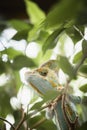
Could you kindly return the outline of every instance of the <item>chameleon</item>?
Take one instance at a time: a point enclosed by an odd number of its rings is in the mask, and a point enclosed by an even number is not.
[[[38,93],[44,95],[46,93],[48,92],[46,91],[50,91],[54,89],[57,89],[58,87],[58,85],[61,91],[63,87],[60,85],[59,85],[58,76],[58,69],[59,71],[58,67],[57,62],[56,60],[51,60],[49,61],[48,61],[40,66],[40,67],[31,71],[26,72],[25,74],[25,78],[26,82],[30,84]]]
[[[44,94],[53,90],[60,91],[60,94],[57,99],[55,99],[50,103],[50,107],[47,108],[49,109],[46,114],[50,117],[48,118],[52,117],[51,118],[55,117],[56,127],[57,125],[57,130],[74,130],[74,129],[78,123],[78,117],[76,111],[72,108],[74,108],[73,105],[74,105],[72,97],[70,97],[65,94],[61,93],[62,91],[63,93],[64,88],[63,86],[59,84],[58,77],[59,68],[56,60],[50,60],[46,62],[39,67],[30,71],[27,71],[25,74],[25,78],[26,82],[30,84],[34,89],[35,90],[40,94],[42,95],[46,95]]]

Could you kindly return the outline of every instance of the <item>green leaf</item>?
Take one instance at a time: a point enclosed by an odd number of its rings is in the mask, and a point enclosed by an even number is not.
[[[15,57],[12,64],[13,69],[18,70],[24,67],[35,67],[36,65],[32,59],[28,58],[29,57],[22,55],[18,55],[20,56]]]
[[[6,91],[6,88],[4,87],[0,87],[0,116],[5,117],[6,117],[8,113],[11,113],[12,109],[10,103],[10,95],[8,91],[10,90]]]
[[[39,22],[45,18],[45,14],[44,13],[39,7],[37,4],[31,1],[25,0],[26,6],[27,11],[28,15],[30,18],[31,23],[35,24]]]
[[[17,91],[18,91],[22,83],[20,77],[19,71],[14,71],[14,76],[16,83],[15,82],[16,86],[15,86]]]
[[[87,75],[87,64],[85,64],[81,66],[79,70],[81,73]]]
[[[56,126],[53,122],[52,120],[47,120],[44,122],[43,123],[38,129],[39,130],[57,130]]]
[[[47,49],[52,49],[56,46],[58,39],[59,36],[64,29],[63,28],[61,29],[61,28],[55,31],[49,36],[48,37],[43,46],[43,48],[42,48],[44,53],[45,53]]]
[[[75,24],[75,20],[74,19],[66,21],[65,25],[64,23],[64,28],[66,28],[66,29],[71,27]]]
[[[27,41],[28,35],[29,30],[27,28],[26,30],[22,30],[17,32],[13,37],[12,39],[17,40],[26,39]]]
[[[34,40],[38,39],[39,36],[43,28],[42,24],[40,23],[38,23],[34,26],[33,27],[29,32],[28,37],[28,41],[36,41]]]
[[[47,52],[43,55],[42,49],[38,54],[38,55],[35,59],[36,63],[39,65],[43,63],[44,62],[49,60],[52,54],[52,50],[45,51]],[[43,58],[42,59],[42,57],[43,57]]]
[[[37,110],[41,108],[41,107],[44,103],[44,101],[41,101],[36,103],[32,106],[31,110],[36,110],[37,108]]]
[[[57,60],[58,62],[58,66],[62,69],[64,73],[68,74],[71,79],[76,78],[75,72],[73,66],[72,66],[67,58],[63,56],[58,56]]]
[[[76,30],[76,28],[74,27],[73,27],[66,29],[66,31],[67,35],[71,38],[74,44],[81,40],[82,38],[81,33],[80,35],[80,30]]]
[[[2,54],[7,54],[9,59],[12,59],[20,54],[22,54],[22,52],[18,51],[13,48],[7,48],[9,49],[4,49],[6,50],[2,51]]]
[[[48,92],[44,94],[43,99],[44,102],[46,102],[50,100],[50,101],[54,99],[60,94],[62,93],[55,90],[51,90],[49,91]]]
[[[82,45],[82,51],[85,57],[86,55],[87,57],[87,40],[83,40]]]
[[[81,50],[80,52],[79,52],[74,56],[73,63],[77,63],[81,60],[83,55]]]
[[[5,71],[5,67],[3,62],[1,58],[0,59],[0,74],[4,73]]]
[[[79,25],[86,25],[87,23],[87,18],[86,20],[87,14],[87,1],[85,0],[82,1],[83,3],[82,2],[83,6],[82,10],[80,10],[79,14],[78,12],[77,23]]]
[[[78,128],[75,130],[86,130],[87,128],[87,121],[84,123]]]
[[[10,62],[8,61],[6,62],[2,61],[2,58],[0,58],[0,74],[5,73],[9,71],[9,67],[11,67],[10,64]]]
[[[38,34],[36,38],[34,39],[37,43],[42,44],[45,42],[49,35],[49,33],[45,30],[43,30],[41,29]]]
[[[41,113],[41,115],[38,115],[32,118],[30,118],[28,122],[29,122],[30,126],[31,129],[33,127],[33,128],[37,128],[37,130],[48,130],[48,129],[52,130],[56,130],[56,126],[55,125],[51,120],[47,120],[45,117],[45,114]],[[32,126],[35,126],[35,124],[38,124],[41,120],[43,122],[41,123],[35,127]]]
[[[32,27],[32,25],[22,20],[18,20],[14,19],[7,22],[11,25],[9,26],[11,26],[18,31],[29,29],[33,28]]]
[[[86,103],[85,105],[82,105],[80,104],[80,106],[82,110],[82,113],[81,113],[82,114],[82,119],[84,119],[82,120],[84,124],[84,121],[87,121],[87,102]],[[87,99],[87,96],[86,99]],[[87,100],[86,101],[87,101]],[[84,130],[84,129],[83,130]]]
[[[87,84],[82,85],[79,89],[83,92],[86,93],[87,91]]]
[[[79,10],[82,3],[80,2],[82,1],[70,0],[62,0],[60,3],[56,4],[52,11],[49,12],[45,21],[45,25],[47,28],[51,28],[52,29],[57,28],[62,24],[69,20],[72,20],[77,14]]]
[[[49,35],[49,34],[46,29],[45,31],[40,25],[36,25],[38,26],[33,27],[33,29],[29,31],[28,40],[29,41],[35,41],[40,44],[43,44],[46,40]]]

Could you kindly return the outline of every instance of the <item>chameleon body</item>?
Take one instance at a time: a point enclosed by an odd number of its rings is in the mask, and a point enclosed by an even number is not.
[[[42,65],[38,68],[36,69],[25,73],[25,79],[39,94],[43,95],[51,90],[51,91],[55,89],[58,91],[58,87],[60,87],[58,79],[58,77],[57,73],[59,69],[57,63],[57,61],[55,60],[51,60],[47,62]],[[57,100],[53,100],[53,102],[52,102],[48,111],[47,114],[50,119],[51,116],[51,118],[55,117],[55,119],[56,125],[58,130],[74,130],[75,127],[78,121],[76,112],[75,111],[73,108],[73,105],[70,105],[75,103],[70,103],[74,100],[72,98],[69,100],[67,100],[66,101],[65,95],[64,93],[60,93],[60,95],[59,95]],[[62,85],[60,90],[63,91]],[[66,95],[66,97],[68,97],[68,99],[69,99],[69,96]],[[71,100],[72,100],[71,102],[70,100]],[[79,100],[78,101],[79,103]]]
[[[73,105],[72,107],[70,100],[68,103],[66,99],[65,100],[65,95],[61,95],[57,98],[59,99],[54,100],[51,104],[51,105],[48,110],[50,111],[47,111],[46,116],[49,116],[49,118],[52,117],[53,118],[54,117],[55,118],[55,122],[57,127],[57,130],[75,130],[76,126],[77,128],[78,122],[78,116],[76,112],[73,108]]]
[[[69,130],[69,127],[64,115],[62,107],[62,102],[61,97],[58,102],[57,101],[54,107],[55,119],[57,127],[58,130]]]

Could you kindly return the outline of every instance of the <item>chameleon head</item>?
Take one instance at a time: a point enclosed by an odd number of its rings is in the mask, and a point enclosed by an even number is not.
[[[59,70],[59,68],[56,60],[50,60],[48,61],[43,64],[38,68],[34,70],[33,70],[30,72],[26,72],[25,75],[25,79],[27,83],[31,84],[32,88],[33,86],[35,90],[36,89],[38,92],[43,94],[47,92],[48,91],[53,90],[51,89],[56,89],[60,91],[62,90],[62,89],[59,84],[58,78],[58,74],[57,74]]]
[[[27,83],[28,83],[36,90],[40,93],[43,94],[47,92],[48,91],[52,90],[56,87],[58,86],[58,78],[56,73],[54,73],[56,72],[52,70],[47,67],[43,66],[44,67],[41,67],[32,71],[28,72],[25,73],[25,79]]]

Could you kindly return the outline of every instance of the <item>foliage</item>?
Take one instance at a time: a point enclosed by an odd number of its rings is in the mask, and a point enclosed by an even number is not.
[[[0,45],[3,49],[0,49],[0,102],[0,130],[5,129],[5,125],[4,121],[11,125],[14,130],[27,130],[28,128],[32,129],[43,130],[49,130],[47,129],[53,130],[57,130],[56,125],[54,119],[49,121],[45,115],[46,111],[45,108],[49,107],[45,104],[56,98],[58,93],[53,90],[43,95],[39,94],[35,91],[34,91],[30,85],[26,85],[24,78],[24,73],[20,74],[22,69],[31,70],[37,68],[43,63],[52,58],[56,59],[58,67],[53,70],[56,74],[58,68],[58,75],[60,70],[62,74],[62,78],[60,75],[59,85],[64,87],[68,84],[69,89],[67,93],[78,96],[82,98],[82,104],[76,104],[77,111],[79,115],[80,119],[80,126],[78,130],[87,129],[87,71],[87,37],[86,33],[87,29],[86,27],[87,23],[87,0],[63,0],[58,3],[57,2],[48,13],[47,15],[43,12],[37,4],[29,0],[25,0],[26,10],[30,20],[21,20],[15,19],[0,22]],[[35,58],[28,56],[27,51],[29,45],[34,42],[40,48],[38,53]],[[16,32],[9,39],[9,36],[4,37],[3,41],[3,36],[4,32],[9,29],[14,29]],[[11,122],[4,119],[10,114],[14,117],[14,125],[10,124]],[[25,44],[22,50],[19,49]],[[32,53],[34,53],[34,49],[33,47]],[[28,52],[32,51],[29,48]],[[13,47],[12,43],[13,41]],[[20,43],[20,48],[19,46]]]

